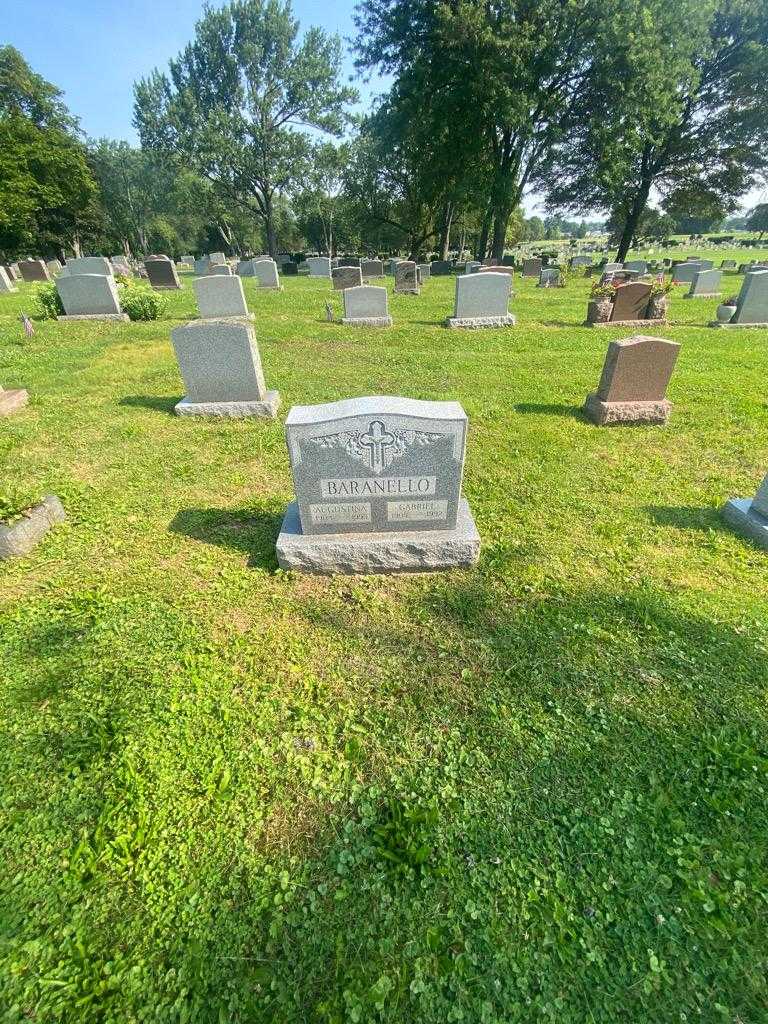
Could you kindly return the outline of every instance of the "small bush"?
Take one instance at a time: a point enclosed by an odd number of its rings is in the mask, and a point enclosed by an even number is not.
[[[55,319],[60,315],[64,315],[64,308],[56,288],[55,284],[40,284],[33,293],[33,316],[37,319],[45,320],[50,319]]]
[[[126,313],[131,321],[149,321],[158,319],[165,310],[167,305],[166,297],[145,286],[133,284],[129,286],[123,285],[119,286],[120,301],[122,310]]]

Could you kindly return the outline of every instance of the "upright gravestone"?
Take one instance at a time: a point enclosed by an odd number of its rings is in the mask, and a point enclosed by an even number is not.
[[[728,500],[722,510],[723,516],[738,532],[747,537],[764,549],[768,549],[768,474],[763,480],[754,498],[733,498]]]
[[[9,263],[6,269],[8,270],[11,280],[20,281],[22,280],[22,276],[20,272],[19,265],[18,263]]]
[[[768,269],[764,270],[754,270],[746,274],[737,301],[736,312],[731,320],[727,323],[714,322],[710,326],[729,327],[768,327]]]
[[[65,272],[67,276],[91,275],[114,276],[114,269],[109,259],[99,256],[93,256],[91,257],[81,257],[68,260],[65,267]]]
[[[452,274],[453,267],[452,262],[445,260],[437,260],[430,263],[430,276],[444,276]]]
[[[61,262],[57,259],[54,259],[47,261],[46,266],[51,276],[55,276],[59,274],[63,270]]]
[[[101,274],[67,274],[59,277],[56,283],[56,287],[66,314],[58,317],[59,321],[88,320],[126,321],[130,318],[121,311],[117,287],[113,276]]]
[[[279,275],[276,261],[270,258],[261,258],[248,261],[241,261],[238,265],[238,275],[254,277],[257,281],[259,289],[281,290]]]
[[[10,389],[6,390],[0,385],[0,418],[9,416],[18,411],[26,405],[28,401],[28,391],[21,389]]]
[[[559,268],[553,267],[542,268],[539,277],[539,281],[536,287],[542,287],[546,288],[559,286],[560,280],[560,272]]]
[[[332,286],[334,290],[344,290],[348,288],[358,287],[362,285],[362,272],[360,267],[341,266],[332,270],[331,274]]]
[[[166,257],[148,257],[144,262],[150,284],[155,290],[176,290],[182,287],[174,264]]]
[[[280,271],[284,276],[297,276],[299,271],[298,265],[295,262],[289,261],[281,264]]]
[[[361,264],[361,273],[363,279],[379,278],[384,277],[384,266],[382,261],[378,260],[363,260]]]
[[[20,260],[18,264],[19,269],[23,282],[28,283],[43,282],[50,283],[52,279],[48,270],[45,264],[42,260]]]
[[[7,293],[13,293],[18,292],[17,286],[13,283],[9,277],[5,267],[0,266],[0,294]]]
[[[330,278],[331,274],[331,262],[329,258],[325,257],[311,257],[306,260],[309,271],[309,277],[319,277]]]
[[[399,294],[420,295],[418,265],[413,261],[405,260],[398,262],[395,268],[395,274],[394,291]]]
[[[538,278],[541,272],[542,266],[542,260],[537,258],[530,258],[523,261],[521,276],[524,277],[534,277]]]
[[[468,417],[458,403],[418,401],[394,397],[365,397],[316,406],[295,406],[286,419],[286,435],[297,501],[288,507],[276,545],[280,567],[314,573],[369,573],[422,571],[472,566],[479,557],[480,540],[468,504],[461,494]]]
[[[170,335],[187,394],[175,407],[176,414],[235,418],[253,417],[275,418],[280,402],[279,392],[266,389],[258,348],[253,328],[250,324],[229,319],[214,319],[194,322],[175,328]]]
[[[622,324],[646,320],[648,307],[651,297],[652,289],[651,285],[640,282],[635,282],[620,286],[616,290],[611,315],[610,322]]]
[[[476,272],[482,265],[480,261],[468,261],[465,265],[464,272],[466,274],[470,274]]]
[[[388,327],[392,325],[392,319],[388,312],[388,302],[387,289],[382,287],[366,285],[357,286],[343,290],[344,314],[341,324],[355,326]]]
[[[586,414],[598,425],[645,423],[667,423],[672,406],[666,397],[666,390],[678,357],[680,344],[663,339],[646,336],[636,336],[610,343],[597,391],[588,395],[584,407]]]
[[[222,252],[215,252],[208,255],[209,263],[214,264],[222,264],[226,263],[226,255]]]
[[[431,263],[420,263],[418,265],[420,280],[422,284],[431,277]]]
[[[514,276],[514,267],[509,265],[499,265],[490,264],[481,266],[474,272],[479,273],[500,273],[509,275],[512,279]]]
[[[194,263],[194,274],[197,276],[203,276],[207,274],[211,265],[208,256],[204,256],[199,259],[196,259]]]
[[[616,263],[606,262],[602,269],[603,274],[610,274],[618,272],[622,270],[624,265],[620,263]]]
[[[210,275],[193,280],[193,288],[201,317],[205,319],[250,318],[240,277],[235,275],[230,276]]]
[[[648,273],[648,265],[646,260],[634,260],[623,263],[623,266],[625,270],[635,271],[642,275]]]
[[[231,276],[233,272],[229,264],[225,263],[209,263],[206,277],[207,276]]]
[[[483,272],[470,275],[463,275],[456,278],[454,316],[446,320],[446,326],[450,328],[483,328],[508,327],[515,324],[516,318],[508,311],[508,303],[511,290],[511,276],[506,273]]]
[[[721,269],[725,271],[726,270],[737,270],[737,261],[732,259],[724,259],[721,263]]]
[[[673,275],[672,277],[673,283],[691,283],[698,272],[707,269],[700,260],[694,262],[688,262],[678,263],[673,269]]]
[[[707,269],[707,270],[699,271],[692,280],[690,290],[684,297],[688,299],[695,298],[708,298],[717,297],[721,294],[720,287],[721,289],[722,270]]]
[[[388,262],[386,272],[388,276],[394,276],[396,267],[401,260],[401,258],[391,258]]]

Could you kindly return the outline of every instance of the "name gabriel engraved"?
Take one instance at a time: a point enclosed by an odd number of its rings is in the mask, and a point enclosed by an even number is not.
[[[328,499],[344,499],[354,497],[390,497],[394,496],[419,497],[434,495],[436,488],[436,476],[415,476],[413,477],[387,477],[373,478],[323,479],[319,480],[322,497]]]

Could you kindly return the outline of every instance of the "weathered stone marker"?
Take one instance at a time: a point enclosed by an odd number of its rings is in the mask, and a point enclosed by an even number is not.
[[[640,282],[635,282],[619,286],[616,291],[611,316],[611,322],[626,323],[632,321],[645,320],[652,290],[651,285]]]
[[[45,263],[41,260],[19,260],[18,265],[22,280],[27,283],[42,282],[51,282],[52,279]]]
[[[362,285],[362,272],[360,267],[341,266],[332,270],[331,274],[332,286],[334,290],[342,290],[349,288],[357,287]]]
[[[97,256],[85,257],[69,259],[64,268],[64,273],[68,276],[77,276],[87,274],[95,274],[105,276],[112,276],[114,273],[114,268],[110,260],[105,257]]]
[[[446,326],[450,328],[483,328],[508,327],[515,324],[516,319],[508,310],[512,279],[509,273],[480,272],[470,275],[461,275],[456,278],[454,316],[446,320]]]
[[[250,316],[247,306],[241,279],[237,275],[227,276],[212,275],[195,279],[192,284],[201,317],[205,319],[246,318]]]
[[[10,389],[6,390],[0,385],[0,417],[7,417],[18,411],[28,404],[28,391],[21,389]]]
[[[0,523],[0,560],[7,560],[23,556],[31,552],[55,524],[66,520],[66,514],[59,498],[55,495],[47,495],[40,503],[31,508],[17,521],[9,525]]]
[[[598,425],[642,423],[667,423],[672,407],[666,396],[666,390],[679,354],[680,344],[663,339],[641,335],[610,343],[597,391],[588,395],[584,407],[586,414]]]
[[[258,348],[253,328],[250,324],[229,319],[192,322],[174,329],[171,336],[174,349],[186,390],[186,397],[174,407],[177,414],[237,418],[251,417],[274,418],[280,403],[279,392],[266,389]]]
[[[377,260],[363,260],[361,263],[361,270],[363,279],[378,278],[384,277],[384,268],[383,261]]]
[[[693,277],[689,292],[683,297],[687,299],[717,297],[721,294],[720,287],[721,289],[722,270],[709,269],[700,271]]]
[[[13,282],[5,268],[6,267],[0,266],[0,294],[7,293],[13,293],[18,292],[18,287]]]
[[[746,274],[737,300],[736,312],[728,323],[711,322],[710,326],[723,328],[746,327],[768,327],[768,269],[751,270]]]
[[[277,543],[277,555],[280,567],[318,573],[413,572],[469,566],[478,560],[480,540],[466,500],[460,497],[468,419],[459,403],[418,401],[399,397],[366,397],[321,405],[292,407],[286,422],[286,435],[297,501],[288,507]]]
[[[390,327],[392,323],[392,319],[388,312],[388,300],[387,289],[383,287],[367,285],[357,286],[343,290],[344,314],[341,324],[355,326]]]
[[[309,257],[306,261],[310,277],[325,277],[327,278],[331,276],[331,260],[326,257]]]
[[[150,284],[155,290],[174,290],[182,288],[175,265],[167,257],[148,257],[144,262],[145,267]]]
[[[269,258],[260,258],[244,261],[240,261],[237,267],[237,275],[244,277],[253,277],[257,279],[259,288],[277,290],[281,288],[276,260]]]
[[[767,474],[753,499],[732,498],[727,501],[722,510],[723,518],[740,533],[752,540],[762,548],[768,549],[768,476]]]
[[[65,315],[57,317],[59,321],[76,320],[103,320],[126,321],[130,318],[121,309],[116,284],[113,276],[101,274],[68,274],[59,276],[55,284],[65,310]]]
[[[539,277],[542,267],[542,260],[537,258],[530,258],[523,261],[521,276],[523,277]]]
[[[420,280],[418,266],[414,261],[404,260],[398,262],[395,267],[394,278],[394,292],[401,294],[420,295],[420,290],[419,286]]]

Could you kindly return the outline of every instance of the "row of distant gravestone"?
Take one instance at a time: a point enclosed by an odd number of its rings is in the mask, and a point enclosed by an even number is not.
[[[296,498],[287,510],[277,542],[277,559],[282,568],[325,573],[405,572],[471,566],[479,557],[480,539],[467,502],[460,496],[468,418],[457,402],[418,402],[407,398],[377,397],[292,408],[285,424]],[[235,296],[224,312],[246,311],[241,282],[237,276],[205,276],[193,282],[202,318],[172,330],[171,339],[187,394],[174,409],[180,416],[247,417],[275,418],[281,400],[277,391],[267,389],[253,327],[247,315],[222,315],[223,295]],[[639,336],[610,343],[598,389],[586,398],[585,412],[596,424],[665,423],[672,408],[665,395],[681,345],[664,339]],[[725,516],[741,531],[768,547],[768,487],[764,484],[754,502],[734,498],[726,507]],[[0,392],[0,415],[22,408],[26,392]],[[507,273],[458,277],[457,288],[470,287],[469,282],[511,281]],[[0,528],[0,558],[4,540]]]

